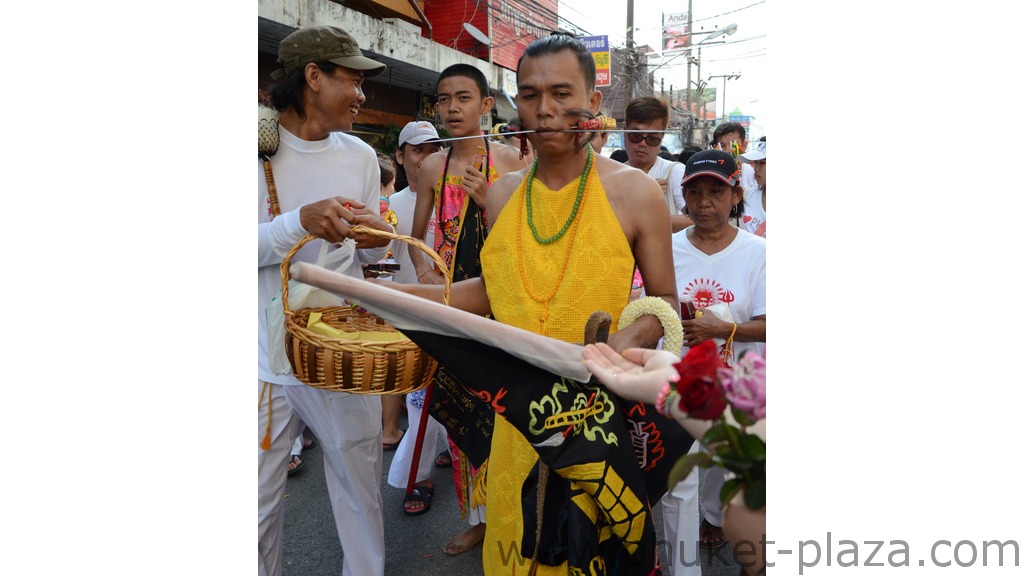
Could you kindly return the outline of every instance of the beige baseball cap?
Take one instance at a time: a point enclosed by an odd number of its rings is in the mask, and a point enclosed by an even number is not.
[[[427,142],[432,142],[441,143],[437,132],[435,128],[430,122],[424,121],[414,121],[407,124],[402,130],[399,136],[398,143],[399,147],[407,143],[414,145],[418,145]]]
[[[356,41],[350,34],[339,28],[331,26],[302,27],[280,41],[278,62],[282,68],[273,72],[270,76],[275,80],[281,80],[310,63],[327,61],[342,66],[363,72],[366,77],[378,75],[386,69],[386,65],[363,55]]]

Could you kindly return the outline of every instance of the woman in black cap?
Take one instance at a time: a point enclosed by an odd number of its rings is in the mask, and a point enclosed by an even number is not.
[[[704,150],[689,157],[682,183],[684,206],[683,211],[693,222],[692,226],[673,234],[673,256],[684,331],[684,345],[679,354],[685,355],[689,348],[710,339],[715,341],[723,358],[730,366],[748,350],[755,350],[762,355],[766,334],[766,241],[732,225],[729,220],[742,217],[744,192],[740,182],[740,169],[731,153],[720,150]],[[721,468],[701,472],[700,501],[701,521],[699,543],[703,548],[716,548],[726,543],[721,531],[721,508],[718,497],[724,478]],[[668,517],[679,517],[680,525],[694,511],[693,502],[683,496],[683,483],[693,485],[694,477],[681,482],[664,498],[667,533],[674,530],[668,521]],[[674,503],[678,513],[670,512]]]

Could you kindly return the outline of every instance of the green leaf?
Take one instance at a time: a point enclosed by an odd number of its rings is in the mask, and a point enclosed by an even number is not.
[[[728,435],[726,428],[732,427],[723,423],[716,423],[706,431],[703,437],[703,443],[707,446],[720,442],[727,441],[728,439]]]
[[[739,447],[748,458],[755,461],[766,461],[766,447],[764,441],[757,436],[752,434],[744,434],[740,436]]]
[[[729,469],[738,472],[749,470],[753,468],[753,463],[749,459],[742,455],[724,454],[720,452],[716,454],[716,459]]]
[[[725,426],[725,431],[728,437],[729,444],[733,446],[739,446],[739,441],[740,431],[736,427],[729,425]]]
[[[711,456],[704,452],[699,452],[694,454],[688,454],[679,459],[674,465],[668,476],[668,489],[670,490],[680,481],[686,478],[692,471],[695,466],[708,467],[711,463]]]
[[[760,509],[766,505],[766,483],[765,479],[758,479],[748,485],[745,492],[744,501],[748,508],[752,510]]]
[[[731,412],[733,417],[737,423],[744,427],[752,425],[755,421],[745,412],[734,407],[730,407]]]
[[[729,480],[724,483],[720,492],[720,499],[723,506],[727,505],[732,500],[736,494],[743,486],[742,479],[737,477]]]

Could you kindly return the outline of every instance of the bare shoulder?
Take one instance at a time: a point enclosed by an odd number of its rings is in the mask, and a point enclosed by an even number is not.
[[[433,188],[442,173],[445,158],[447,153],[445,148],[435,152],[423,159],[421,164],[418,178],[421,188],[426,187]]]
[[[422,161],[421,169],[434,169],[438,170],[438,174],[440,174],[440,170],[448,153],[448,149],[441,149],[429,155],[429,156]]]
[[[664,220],[664,226],[669,227],[669,215],[663,192],[659,184],[651,177],[642,171],[611,159],[600,156],[595,158],[595,165],[609,203],[631,245],[634,239],[653,222]]]
[[[660,186],[655,180],[640,170],[598,154],[595,158],[595,167],[597,171],[610,202],[615,206],[621,203],[626,204],[635,208],[644,206],[648,203],[664,202],[663,194]]]
[[[525,167],[528,163],[525,159],[521,158],[519,150],[515,148],[502,143],[491,143],[492,156],[495,160],[495,165],[499,170],[499,174],[503,174],[509,172]]]
[[[487,201],[488,221],[493,227],[493,224],[509,199],[528,172],[528,168],[523,168],[506,174],[499,177],[489,188],[487,194]]]

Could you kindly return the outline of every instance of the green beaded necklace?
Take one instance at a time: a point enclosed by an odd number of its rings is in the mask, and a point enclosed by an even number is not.
[[[530,171],[525,192],[525,196],[527,211],[527,220],[533,236],[538,243],[543,244],[549,244],[554,242],[561,238],[571,225],[577,215],[578,210],[582,200],[585,188],[593,162],[593,149],[588,143],[588,152],[587,161],[580,181],[571,214],[566,222],[556,234],[547,239],[541,238],[539,233],[533,222],[532,213],[532,205],[531,196],[532,184],[537,168],[537,160],[535,159]]]

